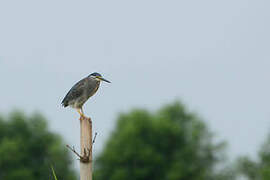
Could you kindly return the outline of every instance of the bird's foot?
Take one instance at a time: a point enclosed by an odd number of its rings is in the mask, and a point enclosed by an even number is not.
[[[87,119],[89,118],[85,116],[82,109],[77,109],[77,111],[80,115],[80,116],[79,120]]]
[[[79,119],[80,121],[84,120],[88,120],[91,119],[83,114],[81,114]]]

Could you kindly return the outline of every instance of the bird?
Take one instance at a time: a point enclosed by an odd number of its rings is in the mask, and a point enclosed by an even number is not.
[[[69,91],[64,98],[61,103],[63,107],[67,107],[69,106],[77,110],[77,111],[82,117],[86,117],[84,114],[83,109],[82,107],[87,100],[96,93],[100,85],[100,82],[103,81],[108,83],[112,83],[111,82],[103,78],[100,73],[95,72],[77,82]]]

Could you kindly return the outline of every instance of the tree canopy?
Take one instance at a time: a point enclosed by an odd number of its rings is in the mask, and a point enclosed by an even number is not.
[[[238,173],[243,176],[249,180],[269,180],[270,178],[270,136],[268,136],[268,137],[264,143],[259,151],[257,160],[253,160],[248,157],[244,156],[239,158],[237,163],[238,167]]]
[[[147,180],[151,179],[156,180],[199,180],[224,179],[226,178],[216,172],[216,164],[222,159],[223,155],[222,151],[224,147],[224,143],[214,143],[211,133],[205,123],[195,114],[186,110],[185,106],[177,102],[166,106],[154,113],[139,109],[126,113],[120,115],[117,121],[117,125],[106,144],[102,153],[98,156],[94,165],[95,169],[94,180]]]
[[[66,149],[60,136],[49,131],[45,120],[41,115],[37,114],[28,117],[19,112],[14,112],[7,118],[0,117],[0,180],[44,180],[53,179],[51,174],[52,174],[50,166],[53,166],[59,179],[66,180],[76,180],[76,175],[71,165],[72,161]]]

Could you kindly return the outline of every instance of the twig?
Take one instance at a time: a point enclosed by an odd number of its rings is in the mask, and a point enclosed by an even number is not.
[[[76,152],[75,147],[74,149],[74,145],[72,149],[69,145],[68,145],[65,146],[72,151],[74,153],[75,153],[81,160],[82,156],[80,156],[80,154]]]
[[[95,134],[92,144],[92,146],[95,142],[97,134],[97,132],[95,132]]]
[[[90,159],[90,153],[91,153],[90,149],[87,149],[87,153],[85,148],[84,150],[84,153],[82,157],[79,153],[76,152],[76,151],[73,145],[73,148],[72,148],[68,145],[65,146],[78,156],[80,161],[84,163],[86,163],[90,161],[89,157]]]

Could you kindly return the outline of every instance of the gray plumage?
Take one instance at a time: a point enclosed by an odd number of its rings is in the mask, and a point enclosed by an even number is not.
[[[91,80],[93,79],[87,77],[81,80],[72,87],[63,100],[62,103],[64,107],[71,106],[74,108],[81,108],[86,101],[93,95],[94,95],[97,90],[98,90],[100,83],[99,81]]]
[[[87,100],[96,93],[100,85],[100,81],[111,82],[101,77],[103,76],[98,73],[92,73],[92,74],[76,83],[70,90],[64,98],[61,104],[65,107],[70,106],[78,110],[79,108],[81,111],[81,113],[78,111],[82,116],[83,114],[82,107]]]

